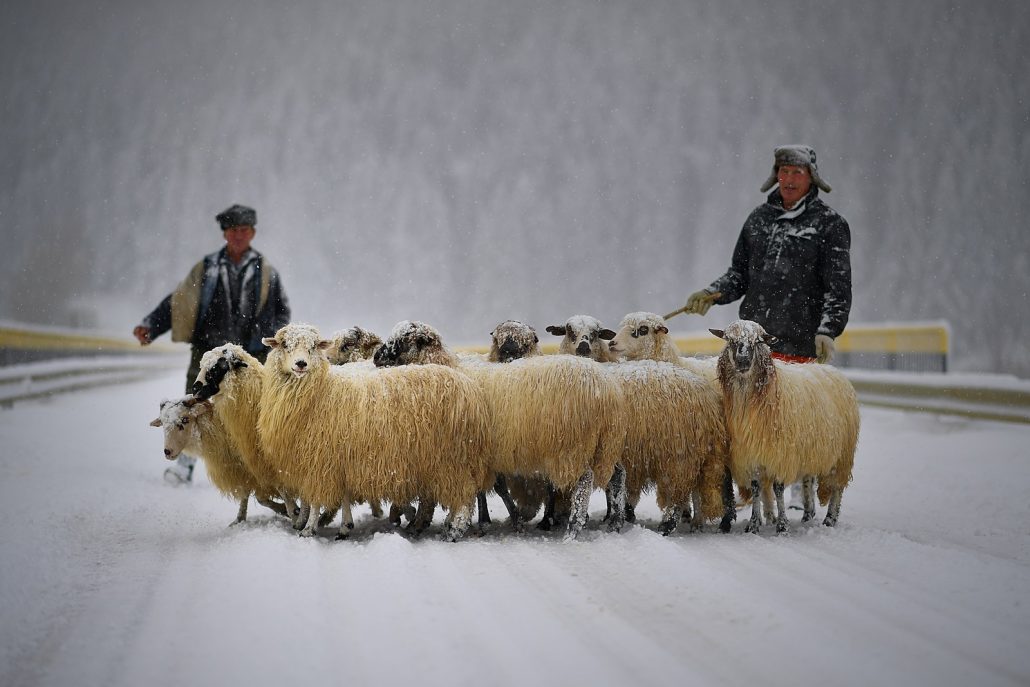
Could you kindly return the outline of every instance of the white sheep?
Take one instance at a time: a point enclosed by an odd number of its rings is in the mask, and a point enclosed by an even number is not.
[[[532,328],[517,321],[502,322],[491,334],[493,344],[490,353],[486,358],[475,354],[452,355],[445,347],[439,332],[429,325],[419,322],[404,321],[395,326],[389,338],[375,355],[375,364],[380,367],[390,367],[404,365],[444,364],[453,367],[465,367],[530,355],[539,355],[538,340]],[[529,478],[497,472],[493,488],[501,498],[508,512],[513,528],[521,532],[523,511],[515,503],[509,493],[508,484],[509,476],[514,482],[526,481],[518,486],[518,492],[528,498],[524,505],[529,509],[528,497],[534,490],[534,486],[527,482],[540,478]],[[477,516],[480,527],[490,523],[485,491],[477,494]]]
[[[567,492],[571,500],[570,514],[566,530],[566,539],[574,539],[586,524],[588,500],[596,478],[601,485],[607,484],[615,472],[625,437],[625,419],[620,411],[623,402],[621,389],[599,364],[588,359],[562,355],[531,356],[507,363],[464,364],[463,369],[479,381],[485,391],[494,431],[494,453],[490,464],[498,473],[545,478],[557,489]],[[622,523],[613,522],[612,530]]]
[[[776,340],[754,321],[737,320],[722,330],[709,330],[727,342],[717,362],[730,440],[730,466],[737,483],[749,483],[754,499],[747,531],[758,532],[760,527],[759,508],[761,479],[769,478],[775,495],[777,532],[787,531],[788,525],[783,502],[783,484],[801,480],[805,486],[803,522],[816,516],[810,478],[817,477],[820,501],[828,505],[823,525],[834,526],[838,521],[843,491],[850,482],[860,423],[856,396],[850,380],[830,365],[784,363],[771,358],[769,346]]]
[[[331,338],[331,346],[326,352],[327,357],[331,364],[340,365],[371,359],[376,351],[382,344],[381,338],[377,335],[358,326],[357,326],[335,332]]]
[[[312,505],[312,514],[301,534],[314,535],[317,506],[332,508],[352,497],[389,499],[392,503],[437,502],[447,508],[446,536],[453,541],[461,537],[469,525],[471,509],[476,493],[487,486],[486,454],[489,437],[483,392],[463,373],[442,365],[405,366],[387,369],[371,369],[358,365],[330,366],[324,352],[330,345],[313,326],[289,324],[262,341],[272,349],[266,362],[264,383],[259,407],[258,434],[264,454],[275,463],[286,487]]]
[[[258,502],[285,516],[286,507],[271,500],[272,492],[263,488],[241,459],[239,454],[232,445],[227,432],[212,411],[210,402],[200,401],[190,394],[175,401],[165,401],[161,403],[159,417],[151,422],[151,426],[162,428],[164,435],[164,454],[168,460],[175,460],[183,450],[204,459],[210,481],[220,492],[240,503],[234,525],[246,521],[250,495],[255,494]]]
[[[297,509],[296,497],[283,486],[276,466],[264,457],[258,441],[257,426],[260,399],[264,375],[264,365],[237,344],[226,344],[206,352],[201,359],[199,373],[193,389],[198,398],[211,401],[215,415],[225,429],[231,444],[263,490],[269,493],[277,493],[288,506],[289,514],[296,529],[302,529],[308,517],[308,506],[302,503]],[[343,511],[341,531],[353,528],[353,518],[348,502],[339,505]],[[333,510],[319,524],[328,524],[336,514]]]
[[[626,446],[620,459],[626,471],[627,518],[631,519],[642,490],[654,486],[663,515],[660,529],[665,535],[676,529],[682,512],[692,502],[691,530],[700,530],[705,519],[717,517],[725,512],[721,494],[727,461],[727,435],[723,418],[721,396],[712,385],[680,364],[678,353],[672,352],[663,360],[659,352],[668,332],[661,318],[650,313],[633,313],[624,318],[617,333],[604,329],[596,318],[585,316],[570,318],[559,333],[564,335],[563,344],[610,360],[621,354],[628,360],[604,366],[623,388],[627,421]]]

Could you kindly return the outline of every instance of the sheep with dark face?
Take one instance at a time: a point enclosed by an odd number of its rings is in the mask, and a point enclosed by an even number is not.
[[[718,370],[730,440],[730,467],[737,482],[750,484],[754,499],[747,531],[758,532],[760,527],[759,506],[762,478],[772,481],[776,504],[778,532],[787,531],[788,525],[783,502],[783,484],[804,480],[804,522],[816,516],[810,478],[818,479],[819,500],[828,506],[823,523],[833,527],[838,521],[843,489],[850,483],[859,430],[859,414],[856,396],[850,380],[830,365],[784,363],[771,357],[769,345],[776,340],[754,321],[737,320],[723,330],[711,329],[712,333],[727,341],[718,361]]]
[[[535,333],[530,327],[512,320],[498,325],[492,334],[492,352],[485,362],[481,356],[454,356],[445,348],[440,333],[425,323],[404,321],[395,327],[390,337],[381,348],[375,360],[376,365],[382,367],[417,364],[444,364],[470,372],[467,367],[479,364],[487,364],[490,357],[497,358],[501,357],[500,349],[504,349],[504,355],[539,355]],[[506,476],[498,472],[494,484],[494,491],[500,496],[508,511],[513,528],[517,531],[521,530],[520,515],[523,511],[517,507],[509,494]],[[479,526],[491,523],[485,492],[477,494],[477,513]],[[519,490],[527,495],[533,492],[530,485],[518,485]],[[425,513],[426,504],[419,504]]]
[[[358,326],[354,326],[334,333],[331,339],[332,344],[326,353],[331,364],[340,365],[366,360],[372,358],[375,352],[382,344],[381,338],[377,335]]]
[[[505,363],[514,360],[540,355],[538,336],[532,327],[516,320],[506,320],[496,326],[490,334],[491,338],[491,347],[487,357],[487,361]]]
[[[571,503],[565,538],[575,539],[586,523],[588,499],[596,478],[606,484],[614,472],[625,434],[622,415],[617,410],[622,402],[620,389],[594,361],[573,356],[537,356],[535,336],[528,327],[510,322],[495,329],[493,344],[499,352],[505,343],[498,337],[521,330],[517,338],[534,342],[526,351],[534,354],[506,363],[491,362],[480,356],[460,356],[459,367],[479,383],[485,393],[493,438],[490,465],[494,473],[548,480],[557,488],[568,492]],[[508,506],[516,530],[521,526],[521,512]],[[406,359],[419,360],[421,352],[415,348]]]
[[[388,339],[375,353],[373,359],[376,367],[390,367],[413,364],[437,364],[453,367],[457,365],[457,358],[444,346],[438,330],[422,322],[404,320],[395,325]]]
[[[474,496],[487,485],[488,418],[482,392],[468,376],[449,367],[432,364],[381,369],[359,365],[330,366],[324,352],[332,343],[322,339],[313,326],[289,324],[262,341],[273,349],[267,359],[259,409],[258,433],[263,453],[277,465],[285,487],[312,505],[311,515],[301,535],[313,536],[319,507],[332,508],[354,495],[387,499],[394,503],[435,502],[447,507],[446,537],[456,541],[468,528]]]

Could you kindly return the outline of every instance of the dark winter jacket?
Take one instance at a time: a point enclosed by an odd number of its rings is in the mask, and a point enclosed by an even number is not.
[[[173,340],[185,341],[204,351],[226,343],[237,343],[253,355],[260,355],[265,349],[260,338],[271,336],[290,320],[290,308],[278,273],[259,252],[250,249],[237,269],[233,270],[224,246],[220,251],[208,255],[194,267],[173,293],[166,297],[141,323],[150,329],[151,339],[173,329]]]
[[[852,300],[850,256],[850,230],[847,221],[819,199],[818,189],[814,186],[806,198],[791,211],[784,211],[778,188],[769,195],[766,203],[756,208],[747,219],[738,238],[729,270],[709,286],[710,290],[722,293],[716,304],[727,304],[743,297],[739,312],[741,318],[755,321],[780,340],[773,350],[787,354],[811,357],[816,355],[814,339],[818,333],[837,338],[847,325]]]

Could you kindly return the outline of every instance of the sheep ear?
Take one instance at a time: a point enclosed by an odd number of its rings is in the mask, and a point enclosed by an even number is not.
[[[273,349],[277,348],[279,347],[279,343],[275,338],[271,337],[262,338],[262,344]]]
[[[668,328],[664,325],[660,325],[660,326],[656,328],[656,331],[663,334],[668,334],[669,332]]]
[[[777,343],[779,339],[773,335],[769,334],[765,334],[762,338],[763,342],[768,345],[771,346]]]
[[[724,330],[716,329],[709,329],[710,332],[716,336],[722,339],[725,339],[725,334]]]
[[[616,336],[616,332],[609,329],[601,329],[598,335],[600,339],[607,340],[611,340]]]
[[[321,340],[316,344],[317,348],[323,351],[329,349],[332,345],[332,340]]]
[[[562,325],[554,325],[545,327],[547,332],[557,336],[562,336],[566,335],[567,331],[566,326]]]
[[[162,425],[160,418],[159,418],[152,420],[149,424],[150,426],[155,427],[161,427]]]

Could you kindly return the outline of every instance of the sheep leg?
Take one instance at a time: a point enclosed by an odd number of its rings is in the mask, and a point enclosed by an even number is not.
[[[829,502],[827,506],[827,513],[822,524],[829,527],[834,527],[838,521],[842,497],[842,489],[838,487],[832,490]]]
[[[626,503],[627,499],[626,486],[626,469],[620,464],[616,464],[613,474],[607,485],[606,493],[612,492],[611,515],[608,525],[608,532],[620,532],[626,521]]]
[[[763,495],[762,494],[760,477],[758,467],[753,470],[751,481],[752,501],[751,515],[748,523],[745,527],[745,532],[757,534],[760,532],[761,522],[761,515]]]
[[[302,513],[306,507],[306,518],[304,526],[299,530],[299,536],[304,537],[313,537],[316,533],[320,512],[320,506],[303,502]]]
[[[571,509],[563,541],[574,541],[587,522],[589,499],[593,484],[593,472],[589,467],[577,481],[571,496]]]
[[[775,518],[774,511],[774,506],[775,498],[773,486],[767,480],[763,480],[762,491],[762,498],[763,510],[762,508],[763,522],[768,525],[773,522]]]
[[[335,540],[343,540],[347,538],[354,525],[351,504],[349,499],[345,499],[341,505],[340,509],[342,514],[341,525]]]
[[[806,475],[802,480],[803,515],[802,522],[806,522],[814,519],[816,514],[814,500],[814,477],[810,475]]]
[[[721,532],[728,533],[731,529],[732,522],[736,519],[736,512],[732,478],[729,468],[725,468],[724,473],[721,494],[723,505],[723,516],[720,522],[719,528]]]
[[[413,519],[409,525],[409,529],[412,529],[414,536],[419,536],[428,528],[431,523],[435,510],[436,502],[430,499],[420,498],[418,508]]]
[[[293,526],[295,530],[300,530],[306,527],[309,520],[310,520],[312,507],[308,502],[301,500],[300,503],[300,507]],[[318,514],[316,509],[316,518]]]
[[[523,532],[524,529],[520,510],[512,498],[508,489],[506,479],[503,474],[497,473],[494,488],[495,492],[500,496],[509,514],[509,518],[514,532]]]
[[[318,520],[318,527],[325,527],[329,526],[342,506],[334,508],[331,510],[328,509],[321,514]],[[344,503],[349,510],[349,503],[344,502]]]
[[[662,520],[659,525],[658,530],[663,536],[667,536],[673,532],[677,528],[682,515],[682,507],[679,505],[670,505],[663,510],[662,515]]]
[[[776,529],[778,533],[785,533],[789,531],[788,523],[784,501],[784,490],[785,486],[783,482],[774,482],[772,486],[775,495],[776,509]]]
[[[543,516],[537,526],[537,530],[550,531],[554,525],[555,510],[557,493],[552,484],[548,483],[547,488],[547,496],[545,500],[545,507]]]
[[[281,504],[266,497],[255,495],[256,501],[261,505],[280,515],[286,516],[287,511],[287,507],[285,503]]]
[[[457,509],[450,509],[445,520],[445,530],[444,539],[451,542],[455,542],[461,539],[471,524],[471,513],[472,505],[468,504]]]
[[[476,497],[477,503],[477,513],[478,525],[481,526],[491,524],[491,519],[489,513],[486,496],[485,492],[478,492]]]
[[[247,514],[249,499],[249,493],[246,497],[241,497],[238,512],[236,518],[229,526],[231,527],[239,524],[245,522]]]
[[[703,531],[704,525],[704,517],[702,512],[701,495],[697,490],[693,490],[690,497],[692,504],[692,511],[690,521],[690,532],[696,532]]]

